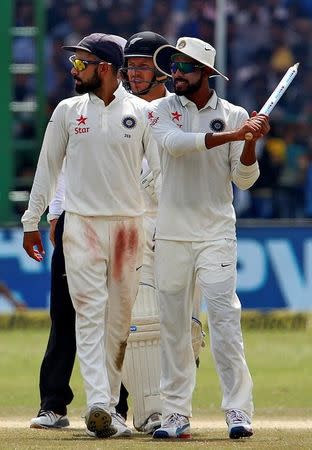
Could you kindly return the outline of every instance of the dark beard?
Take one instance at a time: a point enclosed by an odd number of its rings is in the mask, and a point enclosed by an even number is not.
[[[97,89],[101,87],[101,81],[97,73],[96,71],[90,81],[84,82],[80,83],[82,84],[75,84],[75,89],[78,94],[83,94],[91,92],[93,92]]]
[[[187,96],[192,94],[198,91],[201,86],[202,82],[202,73],[201,76],[199,80],[193,84],[191,85],[188,81],[184,80],[187,84],[187,86],[183,89],[176,90],[175,83],[176,80],[174,80],[173,84],[173,88],[176,95],[181,96]]]

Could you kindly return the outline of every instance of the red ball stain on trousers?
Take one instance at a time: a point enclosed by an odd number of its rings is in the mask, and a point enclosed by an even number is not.
[[[116,234],[115,246],[114,251],[114,257],[113,276],[117,281],[121,280],[123,270],[125,262],[131,259],[136,256],[138,244],[138,233],[137,228],[133,227],[128,230],[123,226],[119,228]]]
[[[84,225],[85,227],[85,236],[88,246],[89,250],[92,252],[92,256],[95,261],[101,253],[100,246],[99,238],[96,231],[93,227],[91,223],[87,222],[86,221]]]

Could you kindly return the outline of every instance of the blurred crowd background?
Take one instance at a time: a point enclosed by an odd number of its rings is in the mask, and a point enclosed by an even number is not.
[[[227,30],[227,74],[231,80],[227,83],[226,99],[246,108],[249,113],[259,110],[288,68],[296,62],[300,62],[299,72],[291,86],[272,113],[270,135],[257,146],[261,177],[249,192],[235,192],[235,205],[238,217],[247,218],[312,218],[312,0],[228,0],[226,4]],[[126,38],[139,31],[151,30],[164,35],[173,45],[180,36],[197,37],[215,45],[216,0],[82,0],[78,2],[71,0],[46,0],[46,29],[44,46],[45,60],[45,93],[47,101],[46,121],[59,101],[74,94],[67,52],[62,51],[62,45],[75,44],[86,35],[93,32],[102,32],[120,35]],[[32,36],[15,36],[13,42],[13,63],[34,63],[36,58],[34,40]],[[16,101],[33,100],[36,90],[34,75],[19,74],[14,77],[14,96]],[[35,18],[33,0],[17,0],[15,12],[15,26],[33,26]],[[14,127],[14,138],[32,139],[36,125],[31,114],[26,112],[19,116]],[[36,165],[25,156],[20,158],[16,178],[32,177]]]

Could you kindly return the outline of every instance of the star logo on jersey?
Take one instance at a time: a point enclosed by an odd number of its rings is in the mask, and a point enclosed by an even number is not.
[[[86,123],[87,117],[85,117],[81,114],[79,118],[76,119],[77,123],[78,121],[78,126],[82,125],[86,125]]]
[[[87,117],[85,117],[81,114],[79,118],[76,119],[76,120],[78,123],[74,130],[75,132],[75,134],[83,134],[88,133],[90,129],[88,126],[82,127],[80,126],[82,125],[86,125]]]
[[[180,121],[180,117],[182,117],[182,113],[181,115],[178,111],[173,112],[171,113],[172,117],[173,122],[174,121],[176,120],[178,122]]]

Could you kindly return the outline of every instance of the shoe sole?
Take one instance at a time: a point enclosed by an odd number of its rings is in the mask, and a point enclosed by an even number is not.
[[[229,434],[230,439],[238,439],[252,436],[253,435],[253,431],[252,430],[248,430],[243,427],[237,426],[239,427],[234,427]]]
[[[48,425],[43,425],[35,423],[31,423],[30,426],[30,428],[37,429],[58,429],[68,427],[70,424],[68,420],[62,420],[64,421],[60,421],[55,424],[50,426]]]
[[[119,433],[117,429],[117,433],[116,433],[111,436],[112,438],[119,437],[131,437],[132,435],[132,431],[130,430],[124,431]],[[88,427],[86,430],[88,436],[95,438],[99,437],[92,431],[88,430]]]
[[[160,423],[156,425],[155,425],[148,430],[143,430],[144,434],[149,435],[153,435],[155,431],[159,429],[161,427],[161,423]]]
[[[90,411],[88,419],[86,425],[88,430],[95,433],[97,438],[106,438],[114,435],[117,433],[117,429],[111,425],[112,419],[109,413],[101,408],[92,407]]]
[[[174,439],[178,438],[179,439],[191,439],[191,434],[189,433],[184,433],[174,436],[170,436],[166,431],[160,430],[156,430],[152,437],[155,439]]]
[[[132,436],[132,431],[130,430],[126,430],[122,432],[118,432],[118,429],[117,432],[113,435],[112,436],[113,438],[118,437],[124,437],[128,438]]]

